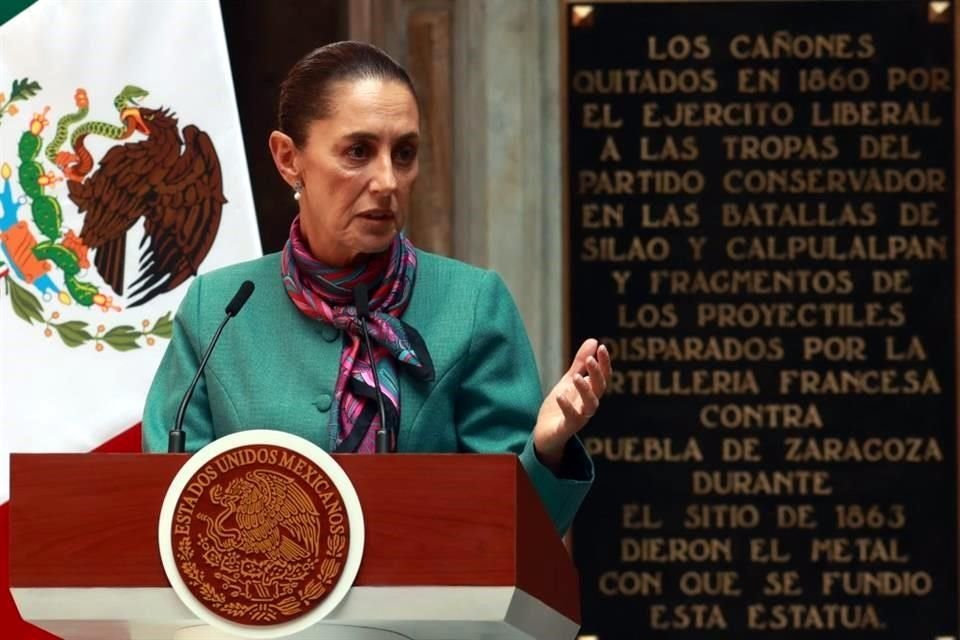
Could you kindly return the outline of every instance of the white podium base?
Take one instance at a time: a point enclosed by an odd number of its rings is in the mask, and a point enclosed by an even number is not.
[[[579,629],[578,625],[520,589],[512,587],[354,587],[328,617],[315,626],[289,638],[297,640],[416,640],[574,640]],[[220,632],[203,626],[204,635],[199,630],[203,623],[179,599],[172,588],[14,588],[11,592],[24,619],[66,640],[210,640],[230,637],[211,635]],[[332,636],[326,629],[348,628],[352,631],[381,634],[362,636]],[[195,635],[178,635],[192,631]]]
[[[321,623],[304,631],[284,637],[285,640],[412,640],[409,636],[391,631],[371,628],[326,624]],[[180,629],[174,633],[173,640],[244,640],[239,636],[227,633],[207,625],[199,625]]]

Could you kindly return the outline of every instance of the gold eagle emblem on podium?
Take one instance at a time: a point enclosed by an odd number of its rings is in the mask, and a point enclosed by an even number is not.
[[[189,590],[208,607],[231,621],[249,624],[270,624],[298,617],[322,601],[342,574],[350,532],[345,528],[342,498],[320,468],[303,458],[289,458],[286,465],[264,463],[251,454],[244,461],[242,448],[239,454],[232,452],[215,459],[193,478],[179,500],[177,512],[190,525],[175,525],[175,554],[178,568]],[[260,447],[261,458],[265,460],[272,447]]]
[[[309,558],[319,551],[321,532],[320,516],[304,490],[299,487],[293,478],[271,470],[260,469],[247,472],[242,478],[232,479],[224,490],[218,484],[211,489],[210,498],[213,503],[225,507],[214,519],[203,514],[199,516],[207,522],[207,535],[222,553],[237,549],[246,554],[264,554],[271,562],[288,564]]]

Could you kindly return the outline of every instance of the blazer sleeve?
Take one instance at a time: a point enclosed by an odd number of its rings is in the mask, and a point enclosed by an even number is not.
[[[592,482],[594,473],[592,461],[577,438],[572,438],[565,451],[561,469],[556,475],[541,463],[534,451],[532,431],[543,398],[534,356],[518,310],[506,286],[497,273],[487,271],[482,278],[475,304],[472,332],[463,379],[456,403],[455,416],[460,449],[467,452],[500,453],[507,451],[516,453],[539,495],[558,532],[562,534],[568,529]]]
[[[198,335],[202,278],[197,277],[192,282],[174,318],[173,335],[153,380],[147,396],[142,425],[142,449],[146,452],[167,452],[169,432],[173,425],[179,405],[197,370],[202,349]],[[186,451],[194,452],[214,439],[213,423],[210,411],[205,378],[201,376],[185,414]]]

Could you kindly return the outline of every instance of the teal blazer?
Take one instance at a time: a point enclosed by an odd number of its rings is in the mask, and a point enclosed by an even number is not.
[[[531,433],[543,397],[532,349],[512,297],[498,274],[418,250],[418,264],[414,289],[403,319],[422,334],[437,372],[433,381],[418,381],[399,367],[401,414],[398,448],[400,452],[516,453],[559,532],[567,530],[592,481],[593,465],[578,439],[570,440],[561,469],[556,475],[541,464],[534,452]],[[249,428],[272,428],[300,435],[330,452],[336,436],[327,427],[342,346],[341,331],[305,316],[290,302],[280,279],[280,253],[195,277],[175,317],[174,332],[147,397],[143,421],[143,450],[164,452],[179,403],[198,367],[199,359],[224,315],[225,307],[242,281],[251,280],[257,287],[241,313],[228,323],[185,414],[186,447],[191,453],[222,436]]]

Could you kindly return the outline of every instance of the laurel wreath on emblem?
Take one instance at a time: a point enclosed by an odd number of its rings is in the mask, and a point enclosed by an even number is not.
[[[304,562],[292,569],[302,578],[316,570],[310,581],[301,588],[274,602],[244,603],[229,600],[228,596],[236,596],[241,594],[246,581],[251,575],[260,576],[274,572],[269,578],[275,583],[298,579],[290,573],[289,568],[281,574],[275,573],[278,568],[268,561],[259,563],[243,558],[236,552],[222,553],[207,537],[201,544],[205,549],[204,558],[207,563],[217,567],[214,578],[220,581],[221,589],[217,588],[207,577],[194,558],[195,552],[190,537],[181,538],[176,552],[176,556],[181,572],[187,583],[198,591],[208,606],[231,618],[248,617],[255,621],[270,622],[278,619],[279,615],[296,616],[329,590],[340,572],[346,547],[346,537],[341,535],[330,535],[327,539],[325,556],[317,570],[314,562]]]
[[[193,275],[210,250],[219,225],[224,198],[219,160],[208,135],[191,124],[178,131],[177,118],[166,109],[149,109],[138,104],[149,92],[128,84],[112,101],[122,124],[86,120],[91,100],[81,87],[75,93],[76,110],[58,118],[53,138],[44,146],[43,131],[48,125],[49,105],[32,117],[17,146],[17,176],[23,195],[14,198],[11,165],[0,161],[0,278],[14,314],[29,324],[39,323],[48,338],[55,333],[68,348],[92,343],[101,352],[105,344],[118,351],[131,351],[172,336],[171,312],[139,324],[98,325],[94,331],[84,320],[61,320],[61,313],[48,308],[56,301],[63,306],[98,307],[105,313],[124,310],[113,301],[128,288],[129,307],[135,307],[177,287]],[[127,233],[141,217],[145,227],[137,279],[127,287],[123,281]],[[0,92],[0,120],[19,114],[17,104],[36,96],[43,89],[38,82],[25,78],[14,81],[9,99]],[[65,181],[69,199],[85,217],[80,232],[65,228],[61,200],[51,189]],[[109,148],[94,171],[95,159],[83,143],[92,136],[123,141],[137,134],[147,137]],[[105,283],[100,286],[82,278],[93,266]],[[29,205],[30,218],[19,219],[19,210]],[[69,138],[70,149],[61,149]],[[55,172],[44,160],[58,168]]]

